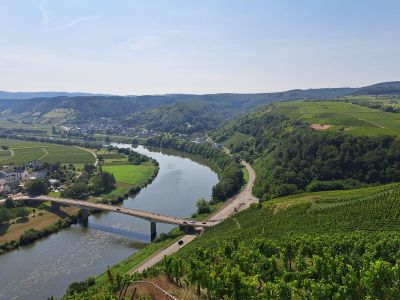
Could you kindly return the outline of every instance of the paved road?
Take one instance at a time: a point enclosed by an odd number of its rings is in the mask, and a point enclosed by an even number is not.
[[[226,219],[237,211],[243,210],[249,207],[253,203],[257,203],[258,199],[251,194],[252,188],[253,187],[256,175],[254,169],[246,162],[242,161],[242,164],[245,166],[249,173],[249,180],[245,188],[238,194],[234,197],[230,199],[225,202],[224,206],[210,216],[209,219],[213,219],[222,220]],[[176,252],[181,248],[196,238],[196,235],[186,235],[181,239],[184,243],[179,246],[177,242],[164,249],[161,250],[153,255],[136,267],[130,270],[127,274],[131,274],[137,272],[141,272],[150,267],[156,264],[162,260],[164,256],[170,255]]]
[[[83,208],[114,212],[128,215],[144,219],[150,221],[160,223],[164,223],[169,224],[204,228],[213,226],[221,221],[219,220],[208,220],[204,222],[200,221],[192,221],[182,218],[174,217],[151,212],[134,209],[111,205],[96,203],[92,203],[87,201],[73,200],[74,199],[57,198],[43,195],[35,197],[25,195],[20,196],[14,196],[12,200],[19,201],[27,200],[40,201],[49,201],[61,204],[76,206]]]

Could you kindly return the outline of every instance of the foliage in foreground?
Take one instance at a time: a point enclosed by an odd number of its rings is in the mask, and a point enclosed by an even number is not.
[[[387,233],[367,234],[361,232],[330,235],[323,235],[318,238],[309,235],[299,236],[294,236],[284,242],[279,242],[266,239],[256,239],[248,243],[229,242],[219,244],[215,249],[199,248],[184,259],[174,256],[165,258],[159,268],[170,280],[181,287],[185,281],[199,293],[204,290],[210,299],[362,299],[394,299],[400,295],[400,236],[396,233]]]

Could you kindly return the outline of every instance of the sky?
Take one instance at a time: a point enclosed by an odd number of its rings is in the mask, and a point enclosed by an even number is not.
[[[104,93],[125,95],[180,93],[212,93],[227,92],[250,93],[279,91],[301,88],[340,87],[357,87],[380,82],[400,80],[400,1],[394,0],[218,0],[0,0],[0,90],[11,91],[59,91]]]

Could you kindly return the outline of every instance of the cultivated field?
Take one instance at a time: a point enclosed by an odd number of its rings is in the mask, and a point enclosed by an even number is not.
[[[381,186],[355,190],[319,192],[285,197],[265,202],[262,209],[254,208],[246,210],[216,226],[206,231],[203,236],[186,246],[183,255],[188,253],[200,245],[211,247],[221,242],[221,236],[226,241],[245,241],[260,237],[265,237],[271,239],[282,240],[296,234],[301,235],[306,234],[317,236],[323,234],[350,233],[361,229],[367,232],[398,232],[400,228],[400,216],[399,212],[400,204],[400,184],[390,184]]]
[[[9,147],[9,151],[1,151],[0,158],[0,164],[5,165],[20,165],[25,164],[33,160],[38,160],[43,162],[52,163],[59,162],[65,164],[76,164],[95,163],[95,157],[89,152],[77,147],[52,144],[36,142],[7,139],[0,139],[0,146],[5,146]]]
[[[344,131],[356,135],[378,136],[379,135],[400,135],[400,113],[395,113],[383,112],[378,110],[349,103],[341,102],[332,102],[326,101],[322,102],[307,102],[296,101],[292,102],[284,102],[274,104],[274,110],[287,116],[294,119],[302,119],[310,124],[329,125],[333,125],[325,130]]]

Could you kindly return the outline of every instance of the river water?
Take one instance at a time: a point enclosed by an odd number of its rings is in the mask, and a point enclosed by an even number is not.
[[[46,299],[50,296],[61,297],[70,283],[103,273],[107,267],[115,264],[136,252],[141,244],[150,242],[150,222],[133,217],[109,212],[90,216],[87,227],[80,225],[75,225],[20,249],[12,251],[0,256],[0,299]],[[149,150],[139,145],[135,150],[156,159],[160,165],[160,171],[155,180],[137,195],[124,201],[123,206],[181,217],[189,217],[196,209],[195,204],[197,199],[201,197],[209,199],[211,195],[211,188],[218,180],[217,175],[208,167],[176,153],[166,152],[162,153],[157,150]],[[157,224],[157,233],[168,232],[174,226],[163,224]],[[129,147],[129,145],[117,144],[121,147]]]

